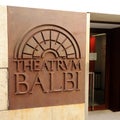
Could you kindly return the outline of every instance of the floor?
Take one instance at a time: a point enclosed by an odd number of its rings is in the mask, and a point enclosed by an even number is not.
[[[100,110],[96,111],[90,111],[88,114],[88,120],[120,120],[120,112],[113,112],[109,110],[103,110],[99,111]]]

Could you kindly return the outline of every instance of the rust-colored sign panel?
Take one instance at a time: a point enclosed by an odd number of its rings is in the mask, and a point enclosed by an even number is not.
[[[9,109],[17,109],[35,107],[51,106],[58,105],[73,104],[80,103],[84,103],[85,97],[84,93],[85,89],[85,59],[86,27],[86,14],[82,13],[69,12],[59,11],[46,10],[25,8],[12,7],[8,7],[8,24],[9,46],[9,105]]]

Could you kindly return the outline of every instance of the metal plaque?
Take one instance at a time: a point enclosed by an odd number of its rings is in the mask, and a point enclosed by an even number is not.
[[[86,31],[86,14],[84,13],[69,12],[38,9],[25,8],[13,7],[8,7],[8,35],[9,39],[8,43],[9,47],[9,69],[8,67],[9,75],[9,109],[17,109],[34,107],[38,107],[60,105],[71,104],[84,103],[85,99],[85,57]]]

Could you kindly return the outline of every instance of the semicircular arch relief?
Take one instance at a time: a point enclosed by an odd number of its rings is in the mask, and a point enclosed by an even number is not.
[[[59,26],[50,24],[46,24],[44,25],[38,26],[30,30],[23,38],[23,39],[19,45],[16,49],[15,51],[18,51],[14,54],[14,58],[23,58],[21,59],[28,58],[42,58],[48,53],[52,53],[55,57],[55,58],[59,57],[60,58],[81,58],[80,48],[76,40],[70,32],[63,28]]]

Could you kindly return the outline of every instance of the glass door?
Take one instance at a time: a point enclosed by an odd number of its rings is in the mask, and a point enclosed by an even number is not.
[[[90,65],[88,66],[90,66],[89,73],[89,110],[93,110],[106,108],[105,107],[105,73],[106,51],[106,34],[104,33],[100,34],[92,34],[92,36],[90,38],[90,63],[89,61]]]

